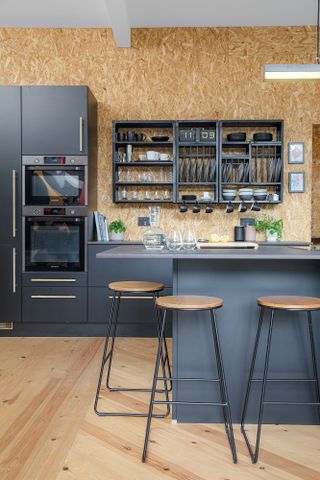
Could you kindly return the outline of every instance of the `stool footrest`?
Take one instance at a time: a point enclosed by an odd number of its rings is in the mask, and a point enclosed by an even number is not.
[[[219,402],[206,402],[200,401],[202,402],[190,401],[168,401],[162,400],[164,401],[154,401],[151,403],[162,405],[160,404],[184,405],[202,405],[221,406],[228,406],[228,404],[227,403]]]
[[[266,382],[316,382],[316,379],[266,379]],[[250,381],[255,382],[261,382],[264,380],[262,379],[253,379]]]
[[[299,402],[281,401],[263,401],[265,402],[261,402],[265,405],[304,405],[315,406],[319,406],[320,404],[320,402]]]
[[[207,382],[219,382],[222,380],[218,379],[214,379],[198,378],[186,378],[168,377],[157,377],[157,380],[162,381],[180,381]]]

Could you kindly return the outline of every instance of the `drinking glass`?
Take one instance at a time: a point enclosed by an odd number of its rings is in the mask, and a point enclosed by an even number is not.
[[[171,229],[168,234],[167,237],[167,247],[169,250],[176,251],[180,250],[182,247],[182,236],[180,230],[176,229]]]
[[[196,248],[197,242],[197,238],[195,233],[193,229],[191,228],[187,228],[183,233],[183,243],[182,248],[185,250],[192,250]]]

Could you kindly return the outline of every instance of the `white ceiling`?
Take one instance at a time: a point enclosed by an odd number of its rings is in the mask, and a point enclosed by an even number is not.
[[[109,27],[113,28],[116,38],[121,41],[121,35],[128,36],[129,28],[158,27],[227,26],[282,26],[309,25],[316,24],[317,0],[50,0],[0,0],[0,27],[90,27],[94,28]]]

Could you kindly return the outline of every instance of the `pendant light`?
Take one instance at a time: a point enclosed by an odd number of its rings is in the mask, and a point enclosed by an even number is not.
[[[265,65],[264,70],[264,79],[267,80],[320,80],[320,70],[319,47],[320,37],[319,33],[320,13],[320,0],[318,0],[317,5],[317,17],[316,40],[316,64],[269,64]]]

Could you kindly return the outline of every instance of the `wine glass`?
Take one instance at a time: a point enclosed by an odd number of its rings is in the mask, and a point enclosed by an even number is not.
[[[168,234],[167,237],[167,248],[170,250],[177,251],[181,249],[182,247],[182,236],[180,230],[176,229],[171,229]]]
[[[183,247],[181,247],[185,250],[192,250],[196,248],[197,242],[197,238],[195,233],[193,229],[191,228],[187,228],[183,233]]]

